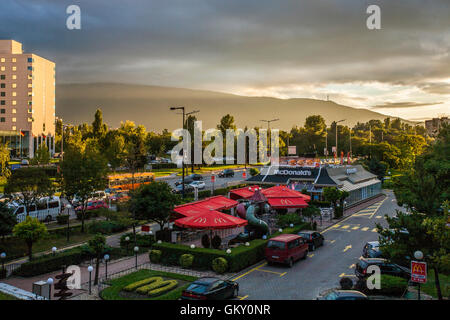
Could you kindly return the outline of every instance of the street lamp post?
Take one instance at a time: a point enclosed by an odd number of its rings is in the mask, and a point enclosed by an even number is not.
[[[89,295],[91,295],[91,290],[92,276],[91,278],[92,274],[93,268],[90,264],[87,269],[89,273]]]
[[[52,297],[51,292],[51,288],[53,284],[54,281],[53,278],[48,278],[47,283],[49,286],[49,300],[51,300],[51,295]]]
[[[271,142],[270,127],[270,123],[272,122],[279,121],[278,117],[277,119],[267,120],[261,120],[259,121],[266,122],[268,127],[268,131],[269,137],[268,135],[269,142],[268,140],[269,148],[269,152],[271,156]]]
[[[67,242],[69,242],[70,234],[70,210],[72,207],[69,203],[66,207],[67,210],[68,208],[67,216],[68,214],[67,223]]]
[[[105,265],[105,276],[106,280],[108,276],[108,261],[110,258],[111,257],[107,254],[104,255]]]
[[[5,271],[4,262],[6,257],[6,253],[4,252],[3,251],[0,255],[0,256],[2,263],[2,273],[3,271],[4,269]]]
[[[347,119],[342,119],[344,120],[340,120],[335,122],[336,124],[335,132],[336,146],[336,156],[338,156],[338,123],[345,121]]]
[[[414,252],[414,257],[418,260],[422,260],[423,258],[423,253],[419,250]],[[418,283],[418,300],[420,300],[420,283]]]
[[[185,107],[181,106],[179,107],[170,107],[170,110],[182,110],[182,119],[183,123],[182,124],[182,128],[185,129],[185,119],[186,115],[194,114],[200,112],[197,110],[198,111],[193,111],[186,114],[185,111]],[[182,167],[182,198],[186,197],[185,196],[185,187],[184,183],[185,179],[185,173],[184,154],[185,150],[183,148]]]
[[[53,256],[57,255],[56,254],[57,248],[56,247],[52,247],[52,250],[51,248]]]
[[[127,236],[125,237],[126,249],[126,253],[128,256],[128,251],[129,243],[130,239],[129,236]]]
[[[134,247],[135,257],[135,267],[137,271],[138,261],[137,259],[138,255],[139,247],[137,246]]]

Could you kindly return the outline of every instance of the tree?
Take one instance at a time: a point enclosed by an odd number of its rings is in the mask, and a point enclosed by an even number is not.
[[[320,216],[321,212],[319,208],[313,205],[309,205],[309,206],[303,209],[302,212],[302,216],[309,218],[310,222],[311,221],[317,216]]]
[[[179,201],[179,196],[173,193],[170,186],[164,182],[153,182],[153,183],[141,186],[132,196],[130,202],[130,210],[133,214],[135,219],[149,220],[158,223],[162,231],[164,229],[164,225],[169,221],[170,215],[174,207]]]
[[[106,239],[103,235],[99,234],[96,234],[93,239],[89,240],[88,242],[88,246],[90,250],[92,250],[96,259],[96,268],[95,272],[94,285],[98,285],[99,269],[99,265],[106,248]]]
[[[10,151],[7,144],[0,144],[0,172],[1,176],[8,177],[10,173],[9,169],[8,168],[8,163],[10,160]]]
[[[226,130],[229,129],[236,130],[236,126],[234,122],[234,117],[229,114],[227,114],[221,118],[220,122],[217,126],[217,129],[221,131],[224,137],[225,137],[226,133]]]
[[[81,204],[81,209],[80,213],[82,225],[81,232],[84,232],[84,226],[87,203],[89,199],[95,191],[104,189],[107,185],[107,165],[106,161],[99,151],[88,146],[83,150],[75,146],[69,145],[66,149],[64,159],[60,164],[61,180],[61,186],[62,192],[71,203],[76,195]]]
[[[106,133],[107,132],[107,128],[106,124],[103,123],[103,118],[101,109],[97,109],[95,114],[93,123],[92,124],[92,130],[93,138],[99,139],[103,137]]]
[[[13,231],[14,236],[24,240],[28,248],[28,252],[29,260],[32,261],[32,245],[48,233],[46,226],[37,219],[33,217],[27,216],[24,221],[14,226]]]
[[[5,202],[0,202],[0,236],[1,236],[3,240],[5,236],[11,234],[13,228],[17,222],[16,219],[15,215],[13,213],[12,209],[9,208]]]
[[[323,188],[323,195],[326,200],[326,201],[330,201],[332,203],[335,215],[335,219],[338,215],[337,210],[337,201],[340,200],[341,196],[341,192],[335,187],[327,187]]]
[[[41,165],[50,163],[50,153],[48,148],[46,144],[45,143],[41,143],[35,154],[33,159],[31,161],[32,164]]]
[[[125,155],[124,153],[125,147],[125,138],[116,131],[108,131],[104,139],[104,148],[103,152],[112,170],[114,171],[124,163],[124,159]]]
[[[20,193],[21,196],[19,202],[27,208],[27,215],[29,214],[28,209],[37,202],[39,198],[52,195],[54,190],[52,182],[43,168],[37,167],[23,167],[25,168],[16,169],[13,174],[9,177],[5,186],[5,193],[9,194],[16,193]]]

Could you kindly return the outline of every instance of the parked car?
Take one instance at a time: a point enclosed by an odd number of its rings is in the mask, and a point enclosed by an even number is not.
[[[306,230],[307,231],[303,231],[296,233],[300,236],[308,243],[310,251],[314,251],[317,247],[325,245],[324,244],[324,236],[320,233],[316,231],[312,231]]]
[[[128,201],[130,198],[129,194],[126,192],[118,192],[109,197],[111,201],[111,202],[116,203]]]
[[[191,183],[190,182],[190,186],[194,188],[196,188],[200,190],[206,189],[205,188],[205,182],[201,181],[195,181]]]
[[[234,170],[232,169],[226,169],[224,170],[217,175],[222,178],[230,177],[234,177]]]
[[[188,184],[185,184],[184,192],[186,193],[190,193],[194,192],[194,187]],[[176,186],[173,191],[175,193],[182,193],[182,184],[180,184]]]
[[[185,185],[187,185],[193,182],[194,182],[194,180],[190,178],[186,177],[185,177],[184,181]],[[181,179],[175,182],[175,186],[178,186],[182,184],[183,180]]]
[[[321,297],[316,299],[319,300],[368,300],[368,297],[364,294],[358,291],[354,290],[334,290]]]
[[[308,253],[308,245],[303,238],[297,235],[293,234],[283,234],[272,238],[269,240],[265,249],[265,257],[268,263],[270,264],[275,262],[280,263],[288,264],[289,268],[293,266],[294,261],[306,258]]]
[[[100,200],[98,201],[90,201],[88,202],[86,207],[86,211],[94,210],[102,208],[109,208],[109,207],[104,201]],[[75,208],[75,211],[81,211],[83,207],[79,206]]]
[[[204,277],[196,280],[189,285],[182,293],[181,299],[194,300],[219,300],[231,298],[238,296],[239,288],[239,283],[227,280],[222,280],[218,278],[212,277]]]
[[[382,253],[379,247],[379,241],[370,241],[372,242],[367,242],[363,248],[363,252],[362,256],[366,258],[380,258]]]
[[[388,260],[380,258],[361,258],[356,265],[355,274],[359,279],[363,279],[369,276],[367,269],[369,266],[374,265],[379,266],[381,274],[389,275],[394,276],[401,277],[409,280],[411,276],[410,269],[407,268],[388,261]]]
[[[185,184],[189,184],[193,182],[194,181],[199,181],[203,180],[203,176],[199,174],[191,174],[187,176],[185,176],[184,182]],[[176,186],[182,184],[182,179],[181,179],[177,181],[175,183]]]

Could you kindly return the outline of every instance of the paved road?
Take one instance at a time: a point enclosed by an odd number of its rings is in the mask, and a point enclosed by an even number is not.
[[[292,268],[281,266],[270,266],[262,262],[251,269],[243,272],[232,279],[239,283],[240,287],[239,295],[241,299],[257,300],[262,299],[289,299],[306,300],[315,299],[321,292],[334,287],[338,287],[340,278],[346,276],[354,277],[354,265],[361,256],[364,244],[368,241],[378,240],[378,234],[375,229],[377,222],[386,225],[384,214],[391,216],[395,213],[395,209],[402,210],[397,204],[392,192],[387,192],[386,198],[346,218],[337,224],[323,231],[326,241],[324,246],[309,254],[307,259],[296,262]]]

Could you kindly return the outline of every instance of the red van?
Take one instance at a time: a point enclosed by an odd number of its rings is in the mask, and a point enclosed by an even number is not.
[[[308,251],[308,245],[301,236],[293,234],[283,234],[272,238],[269,240],[265,249],[265,258],[269,264],[275,262],[281,263],[285,263],[292,267],[294,261],[306,258]]]

